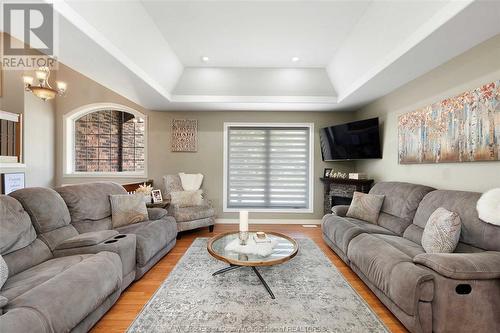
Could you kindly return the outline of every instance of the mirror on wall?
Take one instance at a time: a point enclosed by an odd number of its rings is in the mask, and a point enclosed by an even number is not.
[[[18,114],[2,111],[0,111],[0,163],[21,163],[21,125],[22,123],[21,118],[22,116]]]

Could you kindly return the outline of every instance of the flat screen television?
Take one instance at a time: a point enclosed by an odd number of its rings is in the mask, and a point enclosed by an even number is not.
[[[378,118],[369,119],[323,128],[320,131],[320,137],[322,157],[323,161],[353,160],[362,159],[374,159],[381,158],[380,140],[379,133],[379,122]]]

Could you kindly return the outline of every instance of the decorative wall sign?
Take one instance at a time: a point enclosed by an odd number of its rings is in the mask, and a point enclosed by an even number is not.
[[[21,189],[25,187],[25,174],[23,173],[5,173],[1,175],[1,186],[2,194],[6,194],[6,195],[16,190]]]
[[[171,151],[176,152],[196,152],[198,147],[197,122],[197,120],[187,119],[174,119],[172,122],[172,134]]]
[[[423,163],[436,163],[482,161],[500,161],[500,79],[473,90],[465,92],[459,95],[400,116],[398,125],[399,133],[399,160],[400,164]]]

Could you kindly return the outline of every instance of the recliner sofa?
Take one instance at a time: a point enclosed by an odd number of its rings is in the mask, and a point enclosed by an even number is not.
[[[106,230],[113,230],[111,218],[111,207],[109,196],[115,194],[127,194],[126,190],[121,185],[111,182],[95,182],[59,187],[55,189],[61,196],[67,205],[71,219],[71,224],[81,233],[94,232]],[[167,210],[159,208],[148,208],[149,220],[121,227],[114,230],[122,234],[135,235],[136,239],[136,265],[135,280],[139,279],[168,252],[175,246],[177,233],[177,224],[174,218],[167,215]]]
[[[159,208],[148,209],[149,220],[113,230],[111,223],[111,209],[108,195],[127,193],[119,184],[103,182],[68,186],[54,190],[47,188],[28,188],[16,191],[7,196],[0,195],[0,252],[9,267],[8,279],[0,291],[0,332],[86,332],[97,322],[116,301],[121,293],[134,279],[138,279],[174,246],[176,241],[177,227],[174,219],[167,216],[167,211]]]
[[[331,213],[325,216],[322,223],[323,239],[353,270],[402,323],[413,333],[442,332],[500,332],[500,227],[483,222],[478,217],[476,205],[481,193],[438,190],[420,185],[396,182],[380,182],[373,187],[369,193],[386,195],[377,224],[373,224],[346,216],[349,206],[334,206]],[[430,215],[441,206],[460,215],[462,223],[460,241],[454,253],[446,254],[428,254],[421,246],[422,233]]]
[[[0,291],[0,332],[4,333],[19,332],[47,333],[52,332],[87,332],[114,303],[120,295],[122,282],[122,264],[118,254],[110,252],[102,252],[95,254],[81,254],[55,258],[50,248],[35,231],[28,215],[17,200],[8,196],[0,196],[0,251],[9,268],[9,277]]]

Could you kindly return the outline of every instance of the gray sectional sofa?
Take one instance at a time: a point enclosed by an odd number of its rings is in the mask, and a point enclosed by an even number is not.
[[[138,279],[175,245],[177,232],[176,222],[162,208],[147,209],[151,220],[113,230],[111,224],[111,210],[108,195],[127,193],[120,185],[113,183],[92,183],[58,188],[54,190],[46,188],[28,188],[16,191],[7,196],[0,195],[0,251],[9,269],[8,279],[0,291],[0,333],[21,332],[86,332],[98,321],[115,302],[121,293],[134,279]]]
[[[426,186],[395,182],[383,182],[375,185],[369,193],[386,195],[377,225],[345,216],[349,206],[336,206],[323,219],[322,228],[324,240],[353,270],[402,323],[412,332],[500,332],[500,227],[483,222],[478,217],[476,205],[481,193],[437,190]],[[454,253],[444,254],[427,254],[421,245],[422,232],[429,217],[438,207],[443,207],[460,215],[462,226],[460,241]]]

